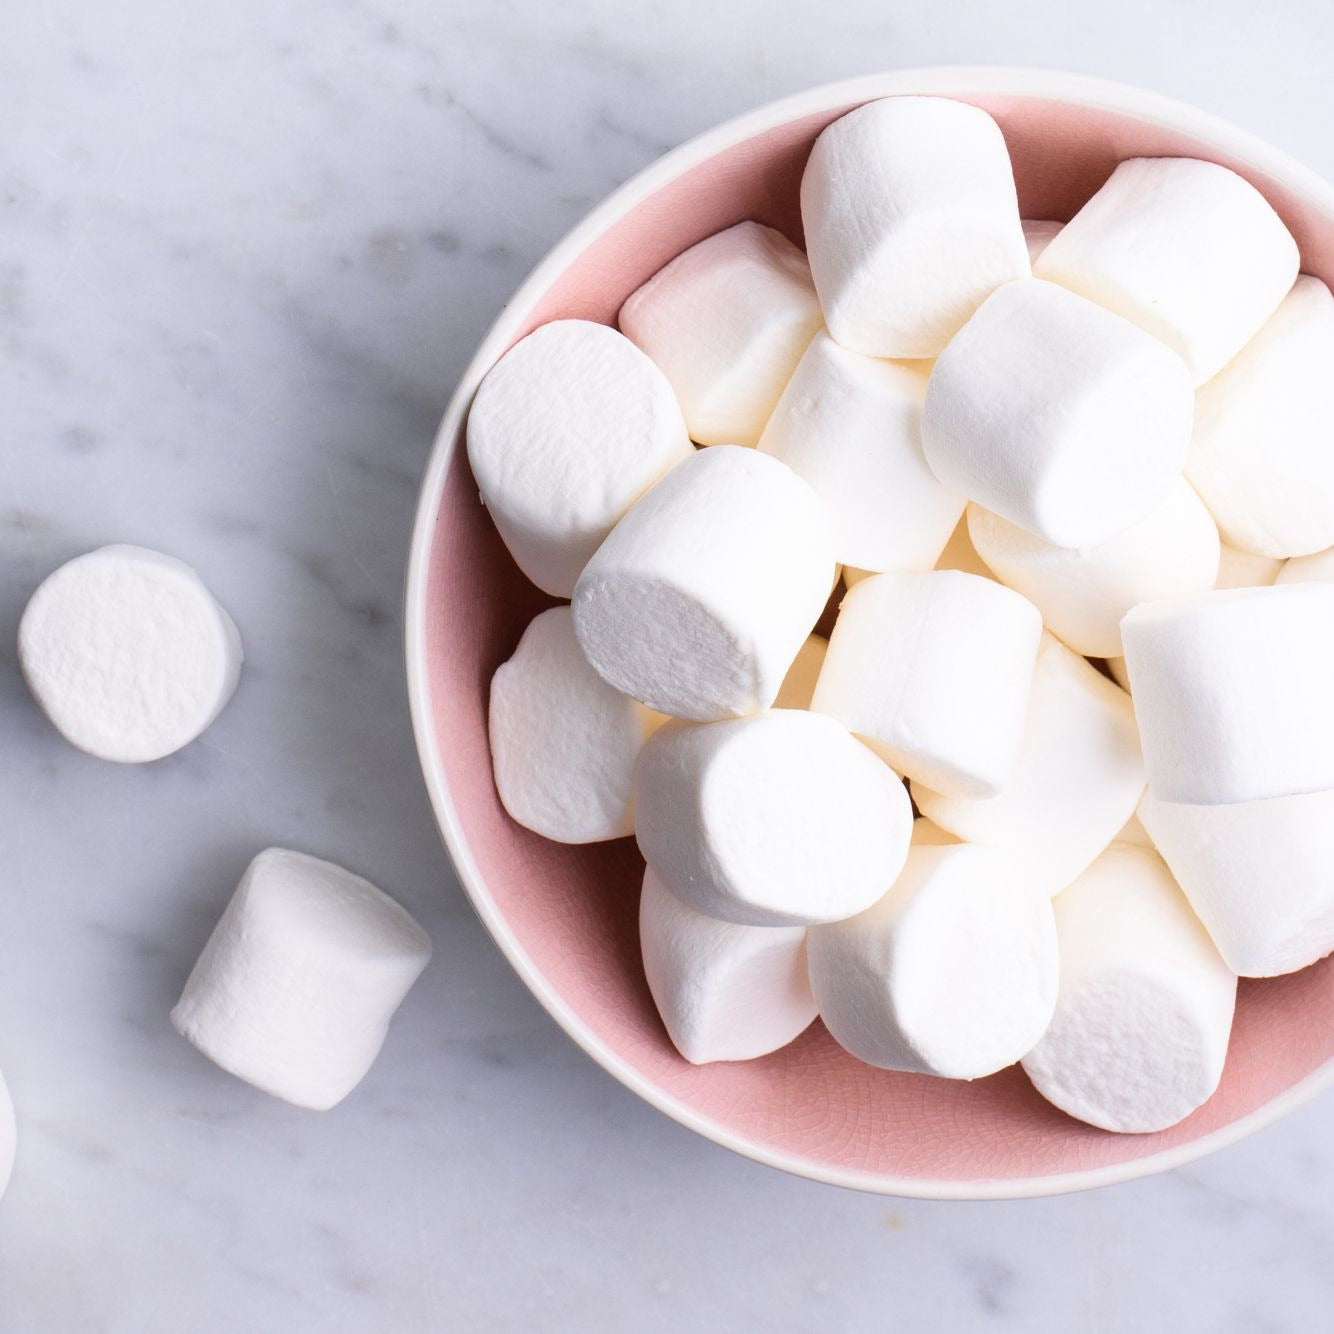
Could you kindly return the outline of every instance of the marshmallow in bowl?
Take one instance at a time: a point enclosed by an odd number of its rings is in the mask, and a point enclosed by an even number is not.
[[[0,1073],[0,1200],[4,1196],[10,1180],[16,1152],[17,1135],[14,1108],[2,1073]]]
[[[400,905],[365,880],[329,862],[289,850],[270,848],[254,858],[198,959],[171,1014],[172,1025],[205,1056],[225,1070],[268,1093],[302,1107],[324,1111],[341,1101],[362,1080],[381,1048],[391,1017],[429,960],[432,948],[425,932]]]
[[[822,635],[812,634],[804,641],[787,673],[772,706],[777,709],[809,709],[816,685],[827,654],[828,642]]]
[[[693,910],[668,891],[651,869],[646,867],[640,901],[639,924],[642,958],[649,988],[671,1040],[683,1057],[694,1064],[753,1059],[784,1047],[808,1027],[816,1015],[807,968],[806,931],[801,927],[757,927],[721,921]]]
[[[591,664],[611,685],[663,714],[702,721],[747,715],[772,703],[791,664],[825,606],[835,572],[831,531],[824,508],[806,483],[773,457],[738,446],[720,446],[697,452],[660,482],[623,518],[589,562],[576,587],[572,604],[579,643]]]
[[[912,811],[904,785],[886,765],[830,717],[798,710],[774,710],[748,718],[707,724],[672,722],[659,729],[641,751],[635,774],[636,834],[643,856],[666,887],[691,908],[724,921],[753,926],[793,926],[838,919],[859,912],[880,897],[901,868],[911,836]]]
[[[1334,583],[1334,548],[1310,555],[1293,558],[1283,563],[1270,582],[1282,585],[1297,583],[1316,582]]]
[[[778,231],[748,220],[691,246],[626,299],[617,318],[621,330],[660,366],[679,398],[691,438],[703,445],[723,444],[755,445],[785,385],[823,320],[804,254]]]
[[[72,559],[47,577],[32,596],[21,619],[18,635],[19,664],[36,701],[66,741],[97,757],[123,763],[147,762],[168,756],[197,738],[216,718],[236,690],[244,654],[236,627],[192,568],[171,556],[136,546],[114,544]]]
[[[1269,586],[1280,580],[1280,573],[1285,567],[1285,561],[1242,551],[1222,541],[1220,545],[1219,571],[1215,587],[1221,589]]]
[[[1055,901],[1061,979],[1055,1014],[1045,1035],[1022,1061],[1025,1071],[1041,1095],[1068,1114],[1097,1127],[1123,1133],[1149,1133],[1175,1124],[1207,1100],[1219,1083],[1230,1034],[1237,980],[1221,958],[1156,852],[1120,843],[1111,848]]]
[[[568,599],[583,567],[620,517],[652,484],[693,452],[671,385],[647,356],[613,328],[583,320],[560,320],[542,326],[511,347],[480,384],[467,418],[467,453],[480,493],[507,548],[527,578],[548,594]]]
[[[1103,543],[1164,502],[1183,465],[1190,434],[1194,395],[1180,358],[1130,322],[1050,282],[1027,278],[1001,288],[988,298],[937,358],[930,376],[922,416],[922,440],[927,461],[942,483],[1049,543],[1067,548]]]
[[[877,903],[851,919],[810,928],[808,942],[812,990],[823,1021],[836,1040],[853,1055],[877,1067],[962,1079],[982,1078],[1021,1059],[1041,1037],[1051,1018],[1058,990],[1057,943],[1050,900],[1027,884],[1021,863],[996,850],[964,844],[938,845],[916,842],[898,879]]]
[[[1056,282],[1133,321],[1177,353],[1189,370],[1192,383],[1201,385],[1221,370],[1258,331],[1290,289],[1298,272],[1298,247],[1282,221],[1255,187],[1222,165],[1187,158],[1135,158],[1120,162],[1102,187],[1047,246],[1033,267],[1036,276]]]
[[[1036,264],[1041,254],[1065,225],[1061,221],[1042,219],[1023,219],[1021,225],[1031,265]]]
[[[1031,273],[1008,152],[996,121],[979,108],[944,98],[907,96],[869,102],[829,125],[815,141],[801,181],[801,209],[811,270],[831,336],[850,351],[881,358],[913,359],[934,357],[993,289]]]

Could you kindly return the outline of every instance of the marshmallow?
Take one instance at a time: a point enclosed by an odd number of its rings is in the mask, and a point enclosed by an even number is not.
[[[1325,551],[1291,559],[1281,565],[1271,581],[1282,585],[1294,583],[1317,582],[1325,582],[1334,583],[1334,548]]]
[[[325,1111],[342,1100],[362,1080],[380,1050],[392,1015],[430,958],[431,944],[424,931],[402,907],[365,880],[333,864],[296,852],[270,847],[252,861],[187,980],[170,1020],[178,1032],[218,1066],[268,1093],[302,1107]]]
[[[573,608],[578,641],[591,664],[611,685],[664,714],[704,721],[744,715],[771,705],[795,656],[823,610],[835,573],[828,519],[810,487],[773,457],[739,447],[722,446],[698,452],[659,483],[624,517],[590,561],[574,590]]]
[[[1280,571],[1284,569],[1285,562],[1272,558],[1241,551],[1223,542],[1220,546],[1219,572],[1215,587],[1221,589],[1269,586],[1279,580]]]
[[[658,479],[693,452],[671,385],[643,352],[613,328],[581,320],[561,320],[538,328],[504,354],[479,386],[467,419],[467,450],[474,477],[499,533],[522,572],[544,592],[568,598],[582,569],[619,518]]]
[[[836,560],[867,570],[928,570],[934,565],[963,511],[963,496],[944,489],[927,466],[921,447],[920,418],[927,377],[922,366],[871,359],[846,350],[821,331],[808,348],[762,434],[758,448],[780,459],[806,480],[828,509],[833,523]]]
[[[956,570],[989,579],[996,578],[976,550],[968,530],[966,513],[960,520],[936,563],[936,570]]]
[[[809,709],[816,684],[827,653],[828,641],[820,635],[811,634],[799,650],[774,700],[773,707],[779,709]]]
[[[1334,586],[1316,583],[1218,591],[1146,604],[1131,610],[1122,623],[1126,663],[1131,679],[1150,783],[1161,800],[1213,805],[1264,799],[1334,788],[1334,693],[1330,681],[1330,663],[1334,661]]]
[[[1075,1118],[1113,1132],[1144,1133],[1165,1129],[1208,1100],[1220,1079],[1231,1029],[1236,983],[1158,856],[1147,849],[1120,844],[1111,848],[1054,903],[1060,952],[1060,995],[1047,1034],[1023,1060],[1024,1069],[1042,1097]]]
[[[700,242],[677,257],[625,300],[618,317],[620,329],[661,367],[679,399],[691,437],[699,443],[755,445],[792,372],[823,321],[805,255],[779,232],[753,221],[745,221]]]
[[[1044,635],[1037,659],[1023,740],[1013,770],[997,796],[982,798],[948,797],[914,782],[911,792],[922,814],[965,841],[995,846],[1026,860],[1034,883],[1051,894],[1059,893],[1095,860],[1133,813],[1146,784],[1131,698],[1084,660],[1048,634]]]
[[[1147,793],[1140,805],[1140,818],[1230,969],[1243,976],[1268,977],[1299,970],[1334,951],[1334,790],[1216,807],[1170,803]]]
[[[1021,225],[1030,263],[1035,265],[1039,257],[1050,242],[1064,228],[1064,223],[1054,220],[1043,220],[1023,219]]]
[[[938,790],[959,796],[995,794],[1009,774],[1021,740],[1042,625],[1039,613],[1025,598],[993,581],[949,570],[914,574],[884,574],[859,582],[843,600],[811,707],[838,719],[899,771]]]
[[[13,1105],[2,1073],[0,1073],[0,1200],[4,1196],[10,1180],[16,1151],[17,1132]]]
[[[815,142],[801,181],[801,209],[811,269],[830,335],[846,348],[870,356],[905,359],[934,357],[993,289],[1030,272],[1008,151],[998,126],[983,110],[963,103],[932,97],[895,97],[866,104],[828,126]]]
[[[1111,679],[1124,691],[1130,693],[1131,688],[1129,676],[1126,666],[1124,657],[1117,656],[1104,660]]]
[[[863,580],[879,572],[861,569],[844,564],[842,568],[842,576],[845,588],[849,590]]]
[[[244,654],[235,624],[188,565],[161,553],[129,545],[112,545],[75,558],[47,577],[30,599],[18,629],[19,663],[34,697],[51,722],[71,744],[101,759],[130,763],[162,759],[193,741],[215,720],[236,689]]]
[[[694,1064],[753,1059],[781,1048],[799,1036],[817,1015],[807,970],[806,931],[801,927],[759,927],[723,922],[693,910],[669,892],[651,869],[645,868],[639,915],[641,948],[648,986],[671,1040],[683,1057]]]
[[[1120,533],[1097,545],[1072,548],[1054,546],[976,505],[969,505],[967,524],[976,550],[1001,580],[1037,605],[1049,630],[1082,655],[1107,658],[1121,655],[1120,620],[1130,608],[1142,602],[1213,589],[1218,574],[1220,545],[1216,524],[1194,490],[1183,479],[1176,479],[1164,502]]]
[[[911,846],[945,846],[954,845],[960,842],[955,836],[940,828],[925,818],[916,818],[913,824],[911,838]]]
[[[981,1078],[1020,1060],[1041,1037],[1051,1019],[1058,992],[1058,953],[1051,903],[1025,882],[1021,866],[1001,852],[978,846],[917,844],[910,851],[903,872],[878,903],[849,920],[811,928],[808,937],[811,984],[822,1020],[836,1040],[855,1057],[879,1067],[960,1079]]]
[[[1194,396],[1180,360],[1133,324],[1049,282],[1034,279],[1011,283],[991,295],[936,360],[929,380],[921,423],[926,460],[943,483],[1046,541],[1064,547],[1091,546],[1108,540],[1165,501],[1182,466],[1189,439]]]
[[[1155,847],[1155,843],[1137,815],[1132,815],[1114,838],[1112,843],[1122,843],[1151,849]]]
[[[911,835],[912,812],[905,789],[894,773],[831,718],[803,711],[779,710],[744,719],[703,725],[672,722],[657,731],[641,752],[636,771],[636,834],[642,854],[666,887],[691,908],[722,920],[750,926],[802,925],[850,916],[878,899],[901,869]]]
[[[1233,358],[1273,312],[1298,275],[1298,246],[1266,199],[1244,179],[1220,165],[1186,158],[1136,158],[1120,162],[1107,181],[1046,248],[1034,266],[1035,275],[1058,283],[1133,321],[1182,357],[1195,384],[1206,382]]]
[[[588,664],[577,644],[571,608],[561,605],[538,615],[527,627],[512,657],[498,668],[492,680],[489,709],[489,738],[497,790],[507,811],[520,824],[558,842],[578,844],[617,838],[633,833],[632,787],[635,758],[651,731],[666,719],[608,685]]]

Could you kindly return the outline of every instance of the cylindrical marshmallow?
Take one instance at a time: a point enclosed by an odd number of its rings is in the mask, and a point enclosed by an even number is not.
[[[1129,693],[1131,688],[1124,657],[1119,657],[1106,658],[1105,663],[1111,679],[1124,691]]]
[[[994,580],[994,574],[979,555],[969,533],[966,514],[960,520],[936,563],[936,570],[954,570]]]
[[[504,354],[479,386],[467,419],[467,451],[474,477],[499,533],[522,572],[544,592],[568,598],[582,569],[619,518],[658,479],[693,452],[672,386],[647,356],[616,330],[584,320],[561,320],[539,327]]]
[[[1334,583],[1334,547],[1324,551],[1278,563],[1274,576],[1269,582],[1281,585],[1312,582]]]
[[[787,673],[772,706],[777,709],[809,709],[814,692],[828,650],[828,641],[822,636],[813,633],[804,641]]]
[[[1123,827],[1113,839],[1113,843],[1123,843],[1151,849],[1155,847],[1154,841],[1137,815],[1131,816]]]
[[[1021,224],[1030,262],[1034,265],[1051,240],[1063,229],[1064,223],[1055,220],[1023,219]]]
[[[1112,1132],[1147,1133],[1173,1125],[1209,1099],[1220,1079],[1230,1033],[1237,984],[1156,853],[1147,849],[1118,843],[1054,902],[1060,953],[1060,993],[1047,1034],[1023,1060],[1024,1069],[1041,1095],[1073,1117]]]
[[[206,1056],[229,1073],[275,1096],[302,1107],[324,1111],[341,1101],[363,1079],[381,1048],[392,1015],[429,960],[432,946],[425,932],[400,905],[365,880],[329,862],[289,850],[270,848],[254,858],[198,959],[171,1014],[172,1026]]]
[[[1219,571],[1215,587],[1221,589],[1269,586],[1280,580],[1280,572],[1285,568],[1285,561],[1241,551],[1223,541],[1220,545]]]
[[[11,1176],[16,1153],[17,1136],[16,1121],[13,1104],[2,1073],[0,1073],[0,1200],[5,1195]]]

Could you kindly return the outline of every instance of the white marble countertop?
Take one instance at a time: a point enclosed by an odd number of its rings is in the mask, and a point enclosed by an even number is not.
[[[1013,1204],[943,1205],[864,1197],[786,1177],[713,1147],[642,1104],[575,1049],[510,973],[456,886],[417,776],[399,663],[402,573],[416,484],[451,385],[492,315],[532,263],[591,203],[662,150],[738,110],[812,83],[881,67],[962,61],[1065,66],[1141,83],[1223,113],[1334,176],[1333,10],[1325,0],[1265,7],[1248,0],[917,5],[744,3],[626,6],[613,0],[179,4],[10,0],[3,23],[0,260],[0,1058],[21,1114],[21,1159],[0,1215],[0,1334],[492,1331],[1315,1330],[1334,1298],[1334,1142],[1329,1094],[1243,1144],[1168,1176],[1082,1196]],[[403,899],[434,935],[437,951],[365,1085],[334,1113],[303,1114],[219,1073],[172,1033],[165,1016],[192,961],[250,855],[282,842],[345,861]],[[67,556],[114,539],[157,546],[194,562],[241,625],[250,659],[239,695],[202,742],[160,765],[124,769],[91,760],[61,743],[26,697],[11,648],[21,607],[40,577]]]

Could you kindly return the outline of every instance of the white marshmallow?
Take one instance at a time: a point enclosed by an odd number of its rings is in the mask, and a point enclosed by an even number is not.
[[[1299,259],[1296,243],[1270,205],[1253,186],[1223,166],[1185,158],[1136,158],[1120,162],[1104,185],[1047,246],[1033,268],[1037,276],[1057,282],[1140,325],[1183,358],[1196,385],[1208,380],[1234,357],[1273,312],[1297,276]]]
[[[1208,1100],[1220,1080],[1231,1027],[1237,984],[1159,858],[1151,850],[1119,844],[1107,850],[1085,874],[1055,901],[1060,957],[1060,995],[1047,1034],[1023,1060],[1024,1069],[1041,1095],[1073,1117],[1110,1131],[1140,1134],[1165,1129]]]
[[[1223,542],[1220,546],[1219,572],[1215,587],[1221,589],[1269,586],[1277,582],[1286,562],[1277,559],[1241,551]]]
[[[1325,551],[1291,559],[1281,564],[1272,581],[1280,585],[1311,582],[1323,582],[1334,583],[1334,548]]]
[[[791,374],[823,320],[804,254],[776,230],[747,220],[696,244],[672,261],[626,300],[618,316],[619,327],[661,367],[680,401],[691,437],[701,444],[755,445]]]
[[[500,535],[523,573],[544,592],[568,599],[585,564],[621,516],[658,479],[693,452],[671,385],[648,357],[616,330],[586,320],[561,320],[539,327],[504,354],[479,386],[467,419],[467,451],[474,477]]]
[[[19,665],[38,704],[68,742],[96,757],[117,762],[147,762],[168,756],[197,738],[217,717],[236,689],[243,659],[241,641],[233,622],[189,565],[161,553],[130,545],[110,545],[73,559],[48,576],[31,597],[18,628]]]
[[[896,769],[936,789],[956,795],[986,795],[999,790],[1013,766],[1021,740],[1042,625],[1039,613],[1025,598],[993,581],[954,571],[934,571],[917,574],[884,574],[859,582],[843,600],[811,707],[840,720]]]
[[[187,980],[170,1020],[178,1032],[218,1066],[268,1093],[302,1107],[325,1111],[342,1100],[362,1080],[380,1050],[392,1015],[430,958],[431,944],[424,931],[402,907],[365,880],[327,861],[272,847],[253,859]]]
[[[2,1073],[0,1073],[0,1200],[5,1195],[11,1176],[16,1152],[17,1134],[14,1108]]]
[[[842,576],[845,587],[848,591],[862,580],[881,572],[861,569],[852,566],[844,565],[842,569]]]
[[[1122,843],[1151,849],[1155,847],[1154,841],[1137,815],[1132,815],[1114,838],[1113,843]]]
[[[911,791],[922,814],[964,840],[998,847],[1027,862],[1034,883],[1051,894],[1059,893],[1093,862],[1133,813],[1146,783],[1131,698],[1084,660],[1048,634],[1038,652],[1023,741],[1012,774],[996,796],[983,798],[950,798],[914,782]]]
[[[801,209],[811,269],[831,336],[848,349],[870,356],[905,359],[934,357],[993,289],[1030,272],[1008,151],[998,126],[983,110],[963,103],[932,97],[894,97],[866,104],[827,127],[815,142],[802,178]]]
[[[636,773],[636,836],[646,860],[670,891],[695,910],[726,921],[755,926],[802,925],[852,916],[880,897],[901,868],[911,836],[912,814],[906,791],[894,773],[836,722],[817,713],[778,710],[739,720],[701,725],[673,722],[658,730],[641,752]]]
[[[966,513],[960,520],[936,563],[936,570],[955,570],[993,580],[996,576],[983,560],[974,545],[968,530]]]
[[[1130,681],[1124,658],[1119,656],[1106,659],[1106,665],[1112,679],[1121,689],[1129,694],[1131,689]]]
[[[1164,802],[1147,792],[1139,808],[1143,823],[1230,969],[1243,976],[1268,977],[1303,969],[1334,950],[1334,790],[1216,807]]]
[[[1020,864],[994,849],[966,845],[934,846],[919,843],[911,849],[904,870],[887,894],[867,910],[848,920],[812,928],[807,935],[812,987],[822,1019],[834,1038],[854,1056],[878,1067],[960,1079],[981,1078],[1018,1061],[1041,1038],[1051,1018],[1059,989],[1057,944],[1051,902],[1025,882]]]
[[[671,1040],[683,1057],[694,1064],[752,1059],[784,1047],[808,1027],[817,1014],[807,970],[806,932],[803,927],[759,927],[723,922],[693,910],[670,893],[650,868],[645,869],[639,916],[641,948],[648,985]]]
[[[807,481],[831,513],[837,560],[867,570],[928,570],[934,565],[963,511],[964,497],[941,486],[927,465],[921,447],[920,416],[928,376],[921,365],[878,360],[847,351],[821,331],[807,349],[763,433],[758,447],[783,461]]]
[[[1175,480],[1165,501],[1122,532],[1097,545],[1071,548],[1055,546],[975,504],[968,507],[968,525],[975,549],[1001,580],[1037,605],[1049,630],[1082,655],[1107,658],[1121,655],[1120,620],[1130,608],[1142,602],[1213,589],[1219,569],[1220,545],[1216,524],[1194,490],[1182,479]]]
[[[1048,245],[1063,228],[1065,223],[1054,220],[1023,219],[1021,224],[1030,263],[1035,265],[1039,257]]]
[[[1046,541],[1067,548],[1103,543],[1163,503],[1181,469],[1189,439],[1194,400],[1181,360],[1133,324],[1056,285],[1034,279],[1011,283],[991,295],[936,360],[929,380],[921,423],[926,460],[943,483]]]
[[[951,846],[961,842],[956,837],[925,818],[916,818],[913,823],[911,841],[912,846]]]
[[[633,833],[633,773],[636,756],[649,734],[666,719],[608,685],[589,665],[577,643],[571,608],[561,605],[540,614],[527,627],[512,657],[498,668],[492,679],[489,706],[489,736],[496,786],[504,807],[517,822],[556,842],[580,844],[622,837]]]
[[[772,707],[779,709],[809,709],[817,681],[827,653],[828,641],[822,636],[813,634],[808,637],[799,650],[779,690]]]
[[[1334,658],[1334,586],[1314,583],[1219,591],[1147,604],[1131,610],[1121,625],[1150,782],[1156,796],[1164,800],[1218,805],[1334,788],[1334,692],[1329,679]]]
[[[797,652],[821,614],[833,582],[835,564],[827,516],[811,489],[786,466],[756,450],[722,446],[699,452],[665,478],[625,516],[589,562],[575,589],[573,605],[578,640],[591,665],[612,685],[662,713],[699,721],[741,716],[771,705]]]

